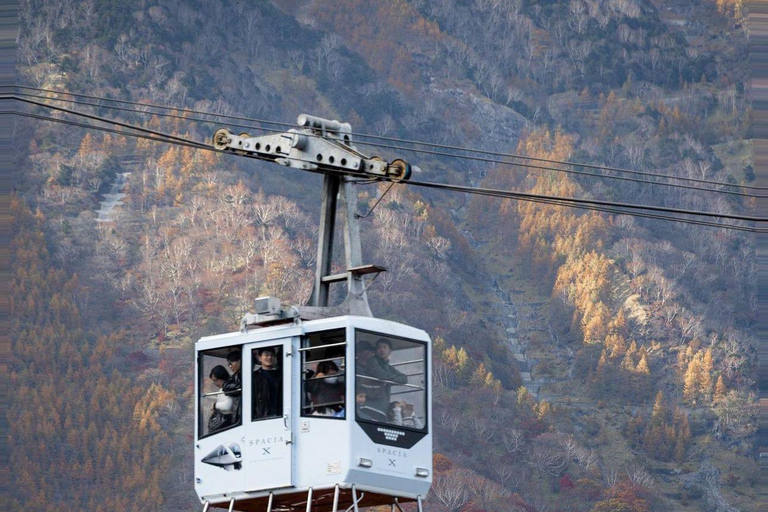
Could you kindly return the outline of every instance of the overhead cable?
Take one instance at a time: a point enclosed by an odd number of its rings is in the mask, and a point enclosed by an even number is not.
[[[755,190],[768,190],[768,187],[759,187],[677,176],[592,164],[556,160],[455,146],[352,132],[352,136],[381,140],[488,155],[509,158],[536,161],[548,163],[645,176],[717,186]],[[196,110],[166,106],[148,103],[136,102],[68,92],[58,90],[37,88],[22,86],[0,86],[1,87],[14,87],[22,89],[61,94],[92,99],[174,111],[185,112],[278,126],[296,127],[292,124],[249,117],[227,115]],[[524,167],[586,175],[586,176],[629,181],[637,181],[632,179],[565,169],[536,166],[502,160],[481,158],[437,151],[433,152],[424,150],[372,143],[358,140],[357,143],[369,146],[411,151],[419,153],[446,156],[509,165],[518,165]],[[681,187],[737,195],[745,195],[749,197],[765,197],[712,189],[699,189],[695,187],[679,185]],[[279,130],[247,125],[235,125],[235,126],[274,132]],[[650,183],[660,185],[672,185],[667,183],[636,180],[642,183]],[[59,98],[48,98],[57,101],[72,101]],[[115,108],[107,105],[98,105],[104,108]],[[213,122],[206,120],[198,120],[202,122]],[[165,115],[158,113],[150,113],[156,115]]]
[[[431,188],[534,202],[628,215],[736,230],[754,232],[766,232],[766,229],[670,216],[653,213],[644,213],[643,210],[727,219],[752,222],[764,222],[768,219],[675,209],[639,205],[531,194],[493,189],[478,188],[414,180],[408,180],[408,184]],[[128,132],[77,122],[18,111],[2,111],[7,113],[76,126],[178,145],[215,152],[231,154],[231,152],[218,150],[208,145],[196,141],[192,141],[143,128],[142,133]],[[270,160],[260,156],[247,154],[242,156],[264,160]],[[368,177],[361,173],[338,173],[362,177]],[[135,128],[121,122],[120,126]],[[312,171],[319,174],[324,171]]]
[[[396,150],[435,155],[515,166],[526,168],[568,173],[602,178],[679,188],[730,195],[757,198],[764,198],[768,196],[718,189],[704,188],[691,185],[676,184],[615,176],[608,176],[570,169],[565,169],[492,159],[427,150],[423,150],[373,143],[362,142],[358,141],[359,144]],[[216,123],[217,121],[179,115],[146,111],[122,107],[101,105],[84,101],[61,99],[62,98],[52,99],[45,96],[22,93],[18,93],[14,96],[9,96],[3,99],[14,99],[18,96],[29,97],[76,104],[146,115],[153,115],[206,123]],[[234,123],[229,122],[230,126],[275,133],[280,133],[284,130]],[[718,182],[704,182],[711,185],[720,186],[725,185]],[[315,137],[321,137],[318,135],[309,135]],[[216,114],[205,114],[214,116]]]

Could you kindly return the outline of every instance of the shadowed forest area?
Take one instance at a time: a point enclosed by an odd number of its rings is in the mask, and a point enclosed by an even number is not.
[[[20,97],[208,143],[217,128],[261,134],[268,124],[239,120],[234,126],[190,110],[292,124],[301,112],[350,123],[356,133],[539,158],[527,162],[449,150],[422,152],[389,140],[359,150],[389,160],[402,157],[421,169],[416,179],[448,184],[735,215],[751,215],[756,197],[728,185],[752,185],[748,34],[741,0],[387,0],[180,1],[21,0],[16,55]],[[424,507],[430,512],[538,512],[757,511],[757,296],[754,234],[744,231],[542,203],[453,192],[404,184],[360,183],[357,208],[361,219],[364,260],[388,268],[367,291],[375,315],[424,328],[433,338],[435,481]],[[193,489],[194,341],[202,336],[235,330],[257,296],[275,295],[285,304],[305,304],[312,290],[322,179],[317,175],[264,162],[16,115],[14,124],[14,191],[11,201],[11,344],[8,426],[10,510],[179,511],[200,509]],[[19,101],[15,108],[62,121],[75,117]],[[566,168],[546,161],[572,161],[614,169]],[[117,111],[99,97],[130,101]]]

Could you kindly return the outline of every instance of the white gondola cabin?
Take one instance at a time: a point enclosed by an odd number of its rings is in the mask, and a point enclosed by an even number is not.
[[[429,387],[430,338],[424,331],[386,320],[356,316],[343,316],[271,326],[203,338],[197,342],[195,489],[202,502],[244,511],[278,509],[333,510],[419,500],[428,493],[432,478],[431,406]],[[224,375],[216,367],[226,368],[228,383],[222,382]]]
[[[238,332],[202,338],[196,345],[195,489],[206,510],[210,505],[245,511],[300,510],[323,512],[386,504],[394,508],[407,501],[422,502],[432,482],[431,394],[430,390],[430,338],[423,330],[372,317],[362,277],[387,270],[380,266],[362,264],[355,180],[406,182],[413,167],[401,159],[388,163],[377,157],[367,157],[353,147],[350,125],[303,114],[298,119],[298,127],[286,133],[253,137],[247,134],[236,136],[225,129],[217,130],[212,143],[217,150],[268,160],[293,168],[325,172],[318,236],[318,249],[314,286],[308,305],[282,310],[276,298],[257,299],[257,315],[246,314]],[[344,205],[344,239],[347,270],[341,274],[331,274],[337,199]],[[347,296],[341,304],[329,308],[330,284],[347,283]]]

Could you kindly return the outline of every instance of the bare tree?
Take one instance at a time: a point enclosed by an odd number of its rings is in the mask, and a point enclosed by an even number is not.
[[[439,393],[442,391],[449,389],[454,389],[456,386],[456,376],[455,371],[441,361],[437,361],[433,367],[433,375],[434,389],[435,393]]]
[[[502,434],[502,440],[504,445],[506,449],[509,453],[516,453],[521,451],[525,445],[525,438],[523,432],[519,430],[515,429],[510,429]]]
[[[502,485],[506,485],[506,484],[512,477],[516,473],[516,469],[511,466],[507,465],[494,465],[494,473],[497,477],[499,481]]]
[[[452,470],[442,473],[436,474],[431,489],[431,497],[433,498],[449,512],[454,512],[458,510],[468,502],[470,496],[467,487],[466,481],[462,474],[457,470]]]
[[[450,429],[453,434],[455,434],[459,427],[461,418],[459,416],[455,416],[451,414],[447,410],[443,410],[440,415],[439,420],[440,424]]]
[[[472,420],[472,426],[476,436],[477,440],[482,443],[487,443],[493,438],[494,434],[493,430],[487,422],[483,419],[475,416]]]
[[[602,475],[604,483],[606,487],[612,487],[618,483],[620,479],[620,472],[616,468],[612,467],[603,468]]]
[[[528,463],[542,474],[547,474],[555,476],[559,474],[562,469],[564,469],[567,463],[564,452],[550,436],[544,434],[535,439],[531,447],[528,451],[527,456]]]
[[[625,472],[629,480],[635,484],[643,487],[647,489],[651,489],[656,485],[651,475],[642,467],[638,465],[634,465],[625,469]]]

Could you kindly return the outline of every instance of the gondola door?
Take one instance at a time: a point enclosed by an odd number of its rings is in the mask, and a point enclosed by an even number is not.
[[[245,412],[246,434],[244,453],[246,461],[246,490],[252,491],[292,486],[292,435],[291,431],[292,417],[291,404],[292,338],[245,345],[243,354],[248,354],[249,365],[246,370],[247,380],[244,384],[250,391],[250,400]]]

